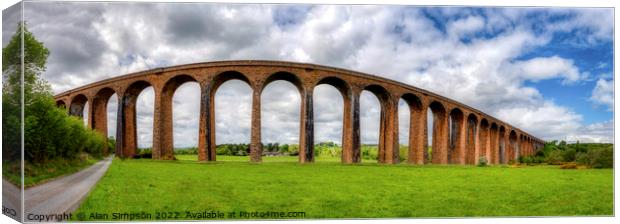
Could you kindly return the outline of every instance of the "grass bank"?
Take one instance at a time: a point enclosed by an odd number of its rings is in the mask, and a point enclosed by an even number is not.
[[[369,162],[357,165],[342,165],[335,159],[318,158],[315,164],[298,164],[295,157],[265,157],[263,164],[250,164],[247,157],[218,156],[219,163],[200,163],[195,161],[195,156],[180,155],[177,161],[131,160],[121,161],[116,158],[108,171],[78,210],[87,219],[92,214],[106,214],[107,218],[98,219],[113,220],[113,213],[151,214],[146,219],[164,218],[161,212],[174,219],[197,219],[193,215],[206,211],[235,212],[237,220],[240,212],[264,211],[285,212],[303,212],[303,218],[359,218],[382,217],[463,217],[492,216],[564,216],[587,215],[613,215],[613,169],[599,169],[563,170],[555,166],[537,166],[514,168],[502,166],[490,167],[426,165],[422,166],[400,165],[381,165]]]
[[[58,177],[71,174],[81,170],[95,163],[101,159],[96,158],[89,156],[84,156],[83,158],[74,160],[56,159],[48,161],[42,164],[37,164],[25,162],[24,169],[25,173],[24,182],[25,187],[29,187],[44,183]],[[5,161],[3,164],[3,178],[18,186],[21,184],[21,171],[19,162],[9,162]]]

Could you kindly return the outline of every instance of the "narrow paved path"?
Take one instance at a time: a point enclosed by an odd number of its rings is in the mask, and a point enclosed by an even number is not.
[[[104,175],[112,161],[113,156],[110,156],[85,169],[73,174],[59,178],[43,184],[26,189],[24,194],[25,200],[25,222],[39,220],[29,220],[29,214],[40,215],[47,215],[69,213],[75,210],[85,198],[101,177]],[[19,189],[15,188],[7,187],[5,181],[3,181],[3,189],[9,189],[16,190],[19,196]]]

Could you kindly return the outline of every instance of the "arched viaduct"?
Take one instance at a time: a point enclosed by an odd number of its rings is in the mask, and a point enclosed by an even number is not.
[[[285,80],[296,86],[301,98],[301,105],[299,149],[299,163],[313,162],[314,131],[313,110],[313,92],[315,85],[328,84],[338,89],[343,98],[342,163],[360,163],[360,95],[363,90],[371,91],[379,100],[381,109],[378,162],[383,163],[399,163],[402,158],[414,164],[477,164],[479,156],[486,156],[491,164],[501,164],[516,159],[520,155],[532,155],[543,146],[544,141],[504,122],[466,105],[428,91],[384,78],[347,70],[317,65],[274,61],[220,61],[159,68],[112,78],[94,83],[61,93],[55,96],[58,105],[65,105],[71,115],[82,116],[86,102],[90,104],[87,125],[107,136],[107,102],[115,93],[118,98],[116,156],[131,157],[137,152],[136,113],[136,100],[141,91],[150,86],[154,88],[153,159],[173,159],[172,98],[177,87],[187,82],[197,82],[201,88],[199,130],[198,161],[216,161],[214,97],[219,86],[232,79],[240,80],[248,84],[252,90],[250,161],[260,162],[262,153],[261,136],[261,93],[268,84],[277,80]],[[399,157],[398,108],[400,98],[404,100],[410,108],[409,139],[408,159]],[[427,130],[427,111],[431,111],[433,118],[433,130]],[[428,134],[432,134],[432,151],[428,151]]]

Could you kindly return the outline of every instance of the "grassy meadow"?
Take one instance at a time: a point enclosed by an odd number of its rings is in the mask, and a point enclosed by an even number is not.
[[[318,157],[314,164],[297,164],[297,157],[263,157],[263,164],[248,163],[249,157],[231,156],[218,156],[218,162],[208,163],[196,162],[196,155],[177,155],[178,161],[157,161],[146,159],[124,160],[115,159],[106,174],[76,212],[83,214],[84,220],[113,220],[113,213],[132,213],[151,214],[151,217],[132,217],[123,219],[201,219],[193,215],[206,211],[218,211],[224,214],[255,211],[286,212],[304,212],[303,217],[290,218],[363,218],[386,217],[472,217],[513,216],[613,216],[613,169],[560,169],[556,166],[493,166],[489,167],[424,165],[418,166],[404,164],[392,165],[381,165],[369,160],[357,165],[344,165],[339,163],[339,159],[331,157]],[[230,219],[278,219],[273,217],[235,217]],[[106,218],[89,219],[93,214],[109,214]]]

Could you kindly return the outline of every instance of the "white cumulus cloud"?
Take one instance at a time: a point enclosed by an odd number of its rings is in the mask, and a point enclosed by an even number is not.
[[[607,110],[613,111],[614,98],[614,89],[613,80],[611,80],[599,79],[597,82],[595,87],[592,92],[590,99],[592,101],[596,104],[605,106],[609,109]]]

